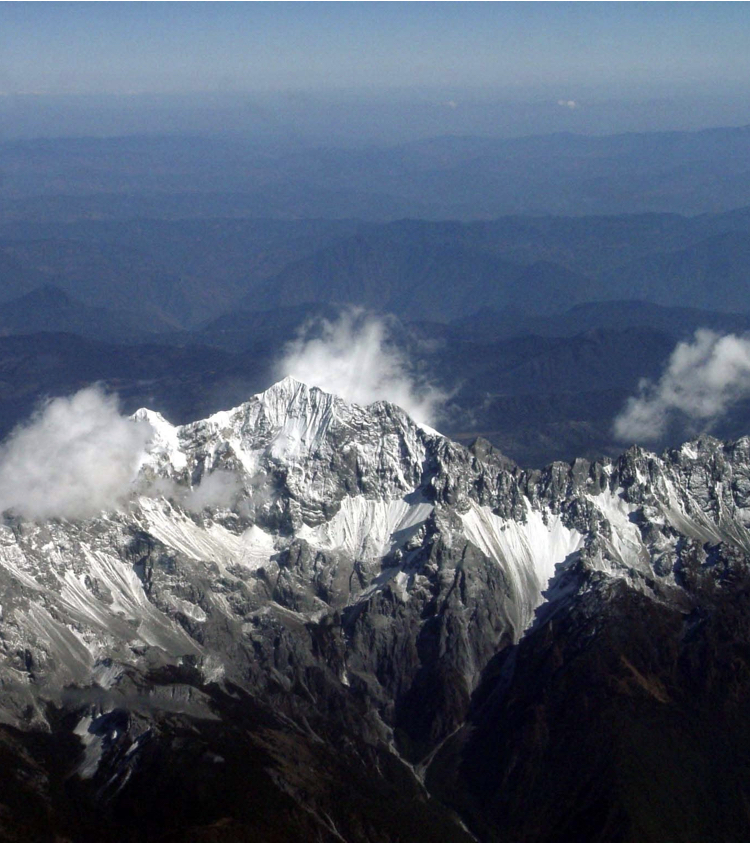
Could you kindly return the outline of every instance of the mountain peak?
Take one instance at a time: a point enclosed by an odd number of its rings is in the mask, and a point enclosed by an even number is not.
[[[265,392],[277,391],[281,392],[292,391],[296,391],[302,388],[310,390],[310,388],[307,384],[297,379],[291,375],[286,375],[280,380],[269,387]]]

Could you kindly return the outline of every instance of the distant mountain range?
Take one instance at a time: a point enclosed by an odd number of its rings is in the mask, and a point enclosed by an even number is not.
[[[171,324],[172,328],[194,325],[220,315],[239,300],[253,281],[267,278],[299,258],[317,250],[336,237],[345,236],[356,229],[356,224],[321,221],[282,222],[270,220],[248,220],[164,221],[149,219],[118,222],[42,223],[8,224],[0,229],[6,236],[0,242],[0,260],[10,265],[6,274],[0,265],[0,302],[47,282],[61,288],[87,305],[136,312],[145,320],[154,317]]]
[[[67,219],[91,217],[144,217],[247,216],[285,218],[361,218],[376,221],[409,217],[432,219],[490,219],[509,214],[550,214],[577,215],[659,212],[694,214],[723,211],[750,204],[750,126],[687,132],[664,132],[593,136],[566,133],[509,139],[446,136],[393,146],[355,148],[261,145],[235,138],[174,136],[44,139],[0,143],[0,173],[8,216],[40,219],[53,213]]]
[[[450,137],[381,149],[268,149],[232,141],[188,138],[52,139],[0,145],[0,348],[2,429],[6,432],[42,397],[100,378],[130,401],[155,406],[177,421],[204,415],[270,384],[282,349],[310,320],[335,319],[342,306],[353,305],[396,316],[401,347],[453,396],[442,426],[463,442],[480,433],[523,463],[535,466],[557,457],[616,452],[610,422],[643,377],[657,377],[674,344],[701,327],[741,333],[750,329],[750,188],[744,193],[750,169],[750,129],[591,138],[567,135],[507,140]],[[736,417],[720,434],[739,435],[744,423]]]
[[[126,311],[139,318],[145,331],[163,324],[174,330],[193,329],[226,314],[312,304],[353,304],[390,311],[407,320],[423,319],[445,323],[486,310],[507,313],[514,322],[565,313],[573,305],[614,300],[641,300],[668,307],[743,313],[750,311],[750,211],[749,207],[726,213],[687,218],[671,214],[574,218],[502,218],[494,221],[469,223],[402,220],[380,225],[351,221],[198,220],[52,223],[0,223],[0,301],[8,301],[45,284],[59,287],[86,306]]]
[[[86,337],[105,340],[144,340],[152,333],[168,333],[172,328],[170,324],[154,316],[133,313],[126,310],[113,310],[88,306],[77,300],[61,289],[51,285],[44,285],[18,298],[3,303],[0,309],[0,335],[19,335],[43,332],[66,332]]]
[[[459,335],[463,332],[471,332],[471,336],[478,342],[487,342],[521,336],[526,334],[550,337],[570,337],[595,329],[624,330],[631,328],[650,328],[677,339],[687,337],[699,328],[707,328],[722,332],[744,333],[750,329],[750,314],[720,312],[690,308],[667,307],[640,300],[615,300],[604,302],[591,302],[578,305],[563,312],[547,316],[531,316],[519,311],[483,309],[464,317],[457,318],[450,323],[452,329]]]
[[[484,309],[509,310],[535,316],[563,312],[572,305],[606,300],[639,299],[673,307],[746,312],[750,306],[750,215],[744,210],[736,214],[677,219],[670,215],[648,215],[644,217],[526,220],[510,218],[487,223],[456,224],[401,221],[365,231],[333,244],[289,266],[245,296],[240,305],[245,308],[277,306],[289,301],[350,302],[370,307],[379,306],[408,317],[446,321]]]

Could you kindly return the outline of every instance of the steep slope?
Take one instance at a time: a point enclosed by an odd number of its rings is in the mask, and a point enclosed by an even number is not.
[[[565,700],[578,701],[577,653],[606,653],[608,630],[626,640],[633,620],[622,607],[639,606],[643,653],[623,652],[628,689],[641,690],[668,707],[673,697],[659,674],[642,666],[662,651],[662,616],[689,625],[708,582],[717,608],[746,575],[750,545],[750,440],[725,445],[707,438],[659,458],[635,448],[616,461],[556,463],[541,471],[518,470],[482,442],[468,450],[415,423],[398,408],[382,401],[364,409],[288,378],[233,409],[178,428],[148,409],[136,414],[153,432],[126,507],[85,520],[36,523],[6,511],[0,535],[1,750],[9,765],[4,776],[12,820],[3,821],[5,836],[56,828],[71,837],[239,839],[467,839],[455,808],[482,839],[516,832],[532,839],[583,831],[587,837],[652,829],[616,820],[623,803],[603,779],[601,813],[587,826],[561,827],[554,789],[547,798],[535,783],[561,773],[560,755],[586,728],[558,714]],[[523,714],[543,690],[544,660],[557,660],[561,702],[549,710],[551,732],[563,723],[565,743],[536,745],[531,727],[511,731],[517,700]],[[537,794],[536,825],[519,821],[532,798],[507,785],[524,747],[533,751],[523,768],[528,795]],[[614,677],[605,661],[593,659],[587,683]],[[566,812],[583,812],[586,795],[570,788]],[[592,697],[587,718],[605,719],[604,697]],[[583,785],[596,775],[584,756],[577,757]],[[714,656],[706,649],[692,652],[698,671]],[[633,768],[631,785],[636,793],[643,774]],[[72,796],[81,810],[73,817],[67,809]],[[678,830],[666,819],[658,831]]]

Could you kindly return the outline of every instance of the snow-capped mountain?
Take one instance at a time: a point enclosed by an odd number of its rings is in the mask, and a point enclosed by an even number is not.
[[[0,531],[0,718],[5,726],[2,749],[23,774],[9,802],[42,807],[32,819],[18,809],[6,833],[53,829],[119,838],[127,828],[140,834],[209,837],[221,826],[223,838],[294,836],[332,839],[440,836],[446,838],[489,837],[526,831],[487,784],[512,777],[515,739],[546,765],[557,750],[553,727],[531,741],[524,715],[517,734],[497,736],[498,725],[521,717],[508,703],[531,694],[532,680],[519,690],[517,680],[550,646],[560,649],[548,693],[570,665],[580,665],[612,619],[620,619],[623,679],[592,670],[587,682],[606,682],[666,703],[679,698],[680,683],[651,652],[629,652],[626,603],[642,617],[680,619],[681,644],[746,577],[750,538],[750,439],[726,445],[707,437],[659,457],[635,447],[615,461],[556,463],[541,471],[520,470],[481,441],[469,450],[418,424],[387,401],[362,408],[288,378],[236,408],[178,428],[147,409],[136,413],[154,431],[125,506],[90,519],[32,522],[6,512]],[[159,776],[182,810],[167,812],[152,787]],[[71,788],[85,809],[71,818],[63,807]],[[478,784],[472,772],[489,765],[493,772]],[[527,706],[544,710],[547,692]]]

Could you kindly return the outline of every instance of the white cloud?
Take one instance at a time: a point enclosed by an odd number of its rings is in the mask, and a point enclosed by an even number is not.
[[[349,402],[366,405],[379,400],[387,400],[400,406],[419,424],[429,424],[434,422],[447,395],[416,374],[412,362],[390,341],[388,323],[383,319],[368,315],[360,309],[349,309],[335,322],[324,320],[305,326],[297,338],[286,347],[283,358],[277,368],[279,377],[290,375],[307,384],[337,395]],[[316,336],[310,336],[314,329],[318,329]]]
[[[577,108],[577,102],[573,100],[565,100],[561,99],[556,102],[559,106],[571,109]]]
[[[198,485],[185,494],[182,504],[189,511],[199,513],[205,508],[211,508],[226,509],[231,507],[235,502],[241,490],[241,481],[235,473],[218,469],[204,476]]]
[[[700,429],[708,430],[739,400],[750,397],[750,340],[731,334],[721,336],[711,330],[701,329],[695,332],[693,342],[680,342],[674,350],[657,384],[645,379],[640,383],[638,396],[630,398],[614,424],[615,436],[622,441],[656,440],[665,434],[671,420],[677,415],[686,416],[693,433]]]
[[[136,422],[119,414],[117,398],[94,386],[82,390],[70,397],[53,399],[40,408],[25,424],[15,429],[0,448],[0,511],[10,509],[32,519],[60,518],[85,518],[117,507],[128,493],[143,458],[146,444],[152,434],[151,426],[145,421]]]

